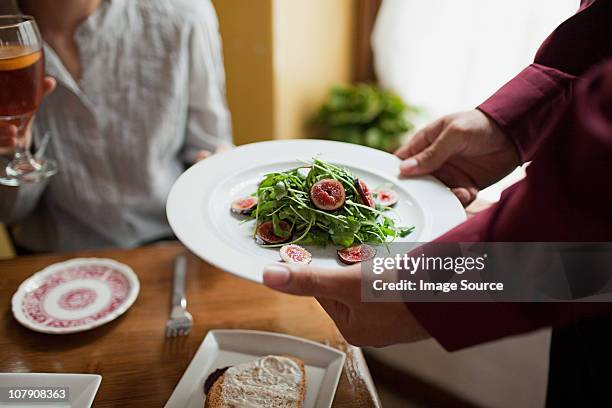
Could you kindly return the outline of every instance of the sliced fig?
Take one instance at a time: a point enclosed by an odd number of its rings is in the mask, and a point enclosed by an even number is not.
[[[288,263],[308,264],[312,261],[312,256],[310,252],[304,248],[298,245],[292,244],[284,245],[280,250],[280,256],[282,260]]]
[[[360,179],[355,179],[355,186],[359,194],[362,204],[366,205],[372,208],[375,208],[375,205],[373,197],[367,185],[364,181]]]
[[[254,210],[258,203],[257,197],[251,196],[247,196],[249,197],[240,198],[232,202],[231,207],[231,212],[237,214],[248,215]]]
[[[398,197],[397,193],[393,190],[385,188],[380,188],[375,191],[375,196],[376,196],[375,200],[381,205],[385,207],[390,207],[394,205],[398,202]]]
[[[337,254],[341,262],[345,264],[350,265],[369,260],[373,258],[376,254],[376,250],[372,247],[368,245],[364,244],[360,244],[351,247],[338,250]]]
[[[339,209],[344,205],[346,196],[345,189],[341,182],[333,179],[323,179],[314,184],[311,188],[310,193],[310,197],[313,205],[319,209],[326,211],[333,211]]]
[[[270,244],[277,244],[288,241],[291,237],[291,234],[288,234],[287,237],[280,237],[275,235],[273,221],[266,221],[259,225],[257,229],[257,238],[258,238],[265,243]],[[289,232],[291,231],[291,225],[284,221],[279,221],[279,227],[283,230]]]

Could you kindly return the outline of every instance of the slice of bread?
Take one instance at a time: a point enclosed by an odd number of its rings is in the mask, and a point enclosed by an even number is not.
[[[251,362],[216,371],[207,379],[207,383],[212,382],[208,390],[205,403],[205,408],[235,408],[247,405],[251,407],[288,408],[303,408],[306,389],[306,375],[304,362],[297,358],[289,356],[265,356]]]

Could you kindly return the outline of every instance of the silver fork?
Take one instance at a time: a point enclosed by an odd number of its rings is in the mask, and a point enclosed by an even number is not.
[[[166,323],[166,337],[185,336],[189,334],[193,325],[193,320],[192,316],[186,309],[187,303],[185,295],[186,255],[181,255],[176,258],[174,271],[173,282],[172,308],[169,318]]]

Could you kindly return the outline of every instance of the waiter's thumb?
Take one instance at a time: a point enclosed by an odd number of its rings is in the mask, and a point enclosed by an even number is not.
[[[285,293],[303,296],[312,296],[324,298],[342,300],[343,296],[351,295],[346,291],[353,285],[347,280],[346,269],[332,269],[315,267],[308,265],[302,265],[277,263],[269,265],[264,269],[263,280],[264,284],[271,288]],[[359,284],[359,276],[357,276],[357,284]]]
[[[458,146],[456,137],[449,137],[448,131],[444,131],[434,142],[422,151],[403,161],[400,165],[400,176],[417,176],[431,173],[437,170],[455,153]]]

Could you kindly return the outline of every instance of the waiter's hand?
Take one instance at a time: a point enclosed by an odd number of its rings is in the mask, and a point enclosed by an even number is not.
[[[492,120],[479,110],[472,110],[443,117],[435,121],[415,134],[408,143],[394,153],[403,160],[400,166],[400,172],[403,177],[431,174],[447,185],[465,206],[475,199],[479,189],[483,188],[501,179],[521,164],[518,152],[514,144],[499,128]]]
[[[14,154],[15,142],[17,135],[17,126],[13,125],[0,125],[0,155],[10,155]],[[52,92],[56,86],[56,82],[54,78],[50,77],[45,77],[43,84],[43,97]],[[27,126],[26,133],[26,145],[29,146],[31,142],[31,131],[32,121],[31,119]]]
[[[359,346],[383,346],[420,340],[430,336],[413,316],[403,303],[361,303],[361,273],[359,265],[343,268],[330,269],[277,263],[269,266],[264,271],[264,284],[273,289],[290,294],[305,296],[314,296],[334,321],[341,332],[349,343]]]

